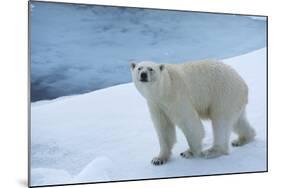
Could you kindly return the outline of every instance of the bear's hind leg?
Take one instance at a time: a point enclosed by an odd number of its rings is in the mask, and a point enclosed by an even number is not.
[[[234,125],[233,130],[238,136],[238,139],[233,141],[232,144],[232,146],[241,146],[248,143],[253,140],[256,135],[255,131],[250,125],[246,117],[246,113],[244,109],[236,124]]]

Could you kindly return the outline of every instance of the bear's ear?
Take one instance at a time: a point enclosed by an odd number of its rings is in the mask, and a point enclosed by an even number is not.
[[[131,68],[132,70],[136,67],[136,63],[134,62],[131,63]]]
[[[161,72],[163,70],[165,66],[162,64],[159,66]]]

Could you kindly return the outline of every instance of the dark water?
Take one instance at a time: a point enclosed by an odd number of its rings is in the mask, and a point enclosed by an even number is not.
[[[264,20],[255,19],[245,16],[172,11],[94,6],[48,3],[32,2],[31,17],[31,102],[40,100],[53,99],[62,96],[83,93],[131,81],[128,61],[134,60],[151,60],[163,63],[177,63],[190,60],[213,58],[220,59],[240,55],[264,47],[266,43],[266,24]]]

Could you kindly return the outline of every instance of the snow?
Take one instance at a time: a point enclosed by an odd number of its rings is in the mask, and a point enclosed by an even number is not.
[[[78,182],[84,182],[103,181],[110,181],[109,173],[110,173],[111,166],[115,165],[114,164],[110,159],[103,157],[98,157],[91,162],[75,177],[75,181]]]
[[[64,97],[48,101],[32,103],[31,110],[31,182],[33,186],[38,185],[112,181],[168,177],[231,173],[262,171],[266,170],[267,159],[266,148],[266,47],[247,54],[224,60],[227,64],[232,65],[246,81],[249,86],[249,102],[247,110],[249,120],[258,133],[254,142],[239,148],[231,148],[231,154],[214,159],[197,158],[193,159],[183,159],[178,154],[187,149],[187,144],[181,132],[177,129],[177,140],[171,160],[167,164],[160,166],[152,166],[149,161],[158,153],[159,149],[157,138],[144,100],[131,83],[111,87],[84,94],[68,97]],[[206,130],[206,137],[204,141],[204,148],[210,147],[212,140],[210,122],[204,122]]]
[[[266,46],[266,22],[252,19],[248,16],[175,11],[112,7],[77,5],[40,2],[31,2],[30,22],[31,40],[31,101],[35,101],[47,99],[52,99],[62,96],[84,93],[111,86],[130,82],[130,76],[127,63],[132,60],[152,60],[162,62],[177,63],[191,60],[213,58],[219,59],[232,57],[250,52]]]

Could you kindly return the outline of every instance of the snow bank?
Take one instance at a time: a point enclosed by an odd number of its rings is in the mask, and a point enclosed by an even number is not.
[[[31,111],[31,175],[32,185],[105,181],[152,178],[198,175],[260,171],[266,171],[266,47],[251,53],[225,60],[225,62],[231,65],[239,72],[249,85],[249,104],[247,109],[249,120],[258,133],[255,141],[243,147],[233,148],[230,155],[208,160],[204,159],[183,159],[178,154],[187,149],[187,144],[181,132],[177,130],[177,141],[170,162],[163,166],[155,167],[150,164],[151,158],[158,153],[159,148],[157,138],[144,100],[139,94],[131,83],[108,88],[85,94],[32,104]],[[212,135],[209,122],[204,122],[207,136],[204,141],[204,148],[210,147],[212,140]]]
[[[104,157],[100,157],[95,159],[91,162],[75,177],[75,181],[78,182],[82,182],[105,181],[109,181],[111,180],[110,175],[110,170],[113,165],[114,165],[110,159]]]

